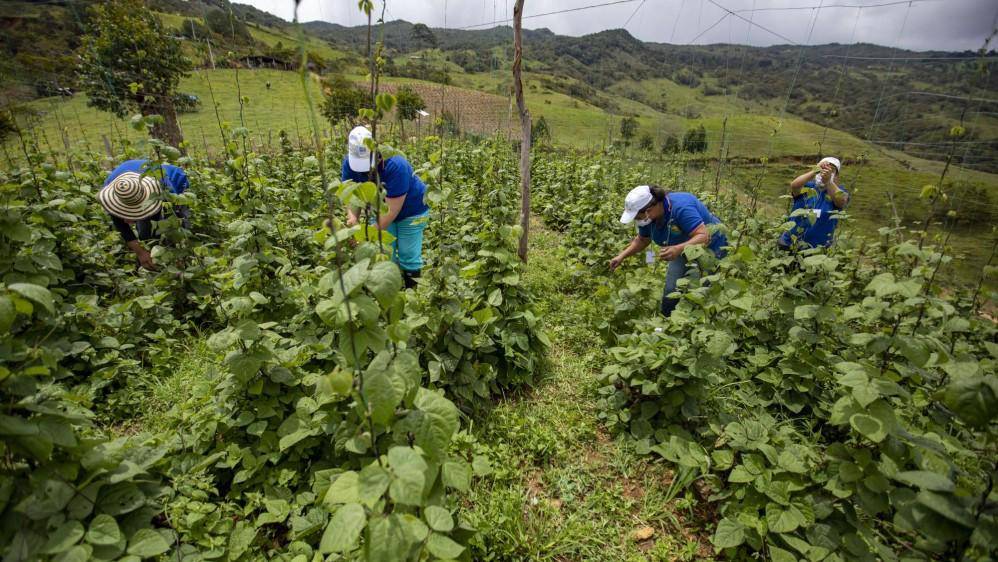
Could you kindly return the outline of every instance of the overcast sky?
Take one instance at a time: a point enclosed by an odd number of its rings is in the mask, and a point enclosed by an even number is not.
[[[641,40],[682,44],[732,43],[762,45],[794,43],[807,44],[866,42],[917,50],[975,50],[981,47],[998,19],[998,0],[912,0],[911,4],[890,0],[617,0],[617,4],[534,18],[530,15],[607,3],[615,0],[525,0],[524,27],[530,29],[546,27],[559,34],[580,35],[622,27]],[[386,20],[401,19],[434,27],[464,27],[512,18],[513,0],[388,0]],[[322,20],[347,25],[365,23],[355,0],[301,0],[300,21]],[[293,18],[294,0],[234,0],[254,6],[288,20]],[[769,8],[803,8],[775,12]],[[990,48],[998,48],[997,39],[992,41]],[[374,0],[379,12],[382,0]],[[809,33],[815,17],[814,33]],[[729,15],[723,7],[738,14]],[[875,7],[889,2],[896,5]]]

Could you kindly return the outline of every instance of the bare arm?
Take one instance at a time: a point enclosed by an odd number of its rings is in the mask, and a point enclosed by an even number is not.
[[[153,259],[149,251],[136,239],[126,242],[126,246],[137,256],[140,265],[144,268],[150,270],[154,270],[156,267]]]
[[[382,214],[378,223],[378,228],[383,230],[393,223],[399,214],[406,199],[407,195],[402,195],[398,197],[386,198],[386,201],[389,207],[387,213]]]
[[[642,251],[651,243],[651,239],[639,235],[634,237],[630,243],[615,257],[610,262],[610,267],[611,271],[616,269],[624,259]]]
[[[826,193],[828,197],[833,203],[836,208],[840,210],[846,206],[849,200],[849,195],[837,185],[837,183],[834,179],[826,183]]]
[[[790,192],[793,197],[796,197],[800,195],[802,190],[806,183],[813,180],[819,171],[820,170],[815,169],[800,175],[790,182]]]
[[[706,224],[702,223],[691,233],[689,240],[680,244],[664,247],[659,252],[660,259],[671,261],[680,256],[686,247],[696,245],[705,245],[710,243],[710,234]]]

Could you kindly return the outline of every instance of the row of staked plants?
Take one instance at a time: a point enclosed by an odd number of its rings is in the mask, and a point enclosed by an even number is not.
[[[24,137],[21,160],[0,173],[0,523],[0,554],[6,560],[136,560],[164,555],[186,560],[237,560],[267,558],[301,561],[334,558],[385,560],[470,559],[469,541],[476,531],[462,518],[460,496],[488,466],[473,437],[462,430],[462,415],[485,411],[495,393],[536,381],[548,343],[517,257],[515,157],[507,143],[489,141],[477,146],[431,138],[406,147],[428,187],[432,210],[423,280],[415,291],[404,291],[399,269],[389,259],[391,236],[366,226],[345,227],[343,205],[358,206],[371,216],[383,211],[378,183],[341,183],[325,170],[340,170],[341,146],[309,153],[284,144],[274,155],[250,152],[245,128],[221,125],[226,150],[213,161],[188,156],[154,139],[128,147],[113,159],[87,153],[45,154]],[[190,231],[173,217],[161,222],[162,239],[151,247],[158,271],[138,271],[95,198],[110,167],[135,156],[184,167],[192,186],[183,196],[168,195],[165,208],[186,204],[193,216]],[[176,363],[183,341],[205,337],[214,357],[205,406],[185,409],[183,396],[171,413],[177,426],[161,433],[116,429],[133,423],[143,381]],[[391,96],[380,96],[374,118],[392,107]],[[156,116],[134,120],[137,129],[153,125]]]
[[[722,214],[732,246],[728,256],[719,262],[698,247],[686,250],[692,266],[702,271],[701,279],[680,282],[681,303],[668,321],[655,315],[664,271],[636,265],[607,284],[604,334],[610,347],[601,376],[601,417],[611,429],[633,441],[639,452],[658,456],[675,464],[675,488],[693,485],[718,515],[712,542],[720,554],[736,559],[762,556],[776,561],[909,560],[929,559],[990,560],[998,553],[998,494],[993,487],[998,471],[998,376],[998,328],[982,310],[988,298],[982,285],[995,269],[985,269],[975,287],[941,287],[936,281],[951,259],[943,244],[929,245],[924,237],[907,238],[901,229],[883,228],[873,237],[854,237],[844,216],[839,239],[833,248],[790,254],[777,249],[774,242],[784,224],[750,215],[731,200],[701,196]],[[586,212],[565,214],[549,203],[546,219],[589,255],[608,259],[615,251],[588,229],[613,220],[613,205],[629,187],[601,177],[602,157],[596,156],[582,165],[576,161],[574,181],[564,183],[564,174],[536,174],[538,199],[557,202],[570,184],[572,201]]]

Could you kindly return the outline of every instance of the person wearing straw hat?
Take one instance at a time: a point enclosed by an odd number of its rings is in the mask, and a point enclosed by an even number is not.
[[[98,195],[98,200],[111,218],[113,227],[118,231],[126,245],[136,256],[140,266],[149,270],[155,270],[155,264],[148,249],[143,246],[141,241],[158,238],[154,222],[164,219],[162,208],[162,187],[166,186],[173,194],[182,194],[189,186],[189,181],[184,171],[179,167],[167,164],[154,167],[150,166],[147,160],[137,159],[124,162],[110,173]],[[174,205],[174,214],[182,221],[184,228],[188,228],[189,212],[186,207]],[[131,229],[134,223],[138,234]]]
[[[343,161],[341,177],[342,181],[366,182],[375,180],[370,170],[376,166],[378,177],[385,189],[385,197],[388,210],[372,221],[379,229],[387,231],[395,238],[392,242],[392,259],[401,269],[406,289],[415,287],[423,266],[422,253],[423,230],[425,230],[430,210],[424,201],[426,186],[415,173],[412,165],[401,154],[385,159],[370,150],[365,141],[372,138],[372,132],[364,126],[357,126],[348,135],[348,152]],[[352,226],[360,221],[354,209],[347,208],[347,225]]]
[[[790,182],[790,192],[793,199],[791,215],[787,220],[795,224],[780,236],[777,243],[781,249],[794,250],[830,246],[834,239],[834,233],[837,222],[836,215],[847,206],[850,198],[849,194],[839,182],[842,164],[838,158],[826,157],[819,161],[815,168],[797,177]],[[795,212],[806,208],[809,212]],[[803,190],[809,188],[808,193]]]
[[[623,260],[646,249],[652,241],[661,247],[658,253],[659,259],[669,261],[660,309],[662,314],[668,318],[678,304],[678,299],[669,297],[676,289],[679,280],[687,275],[687,260],[684,254],[685,247],[704,244],[719,258],[725,257],[726,235],[711,225],[720,225],[721,221],[693,194],[685,192],[672,192],[656,185],[640,185],[631,190],[625,198],[624,211],[619,221],[625,225],[635,221],[639,230],[627,247],[609,262],[611,271],[615,270]]]

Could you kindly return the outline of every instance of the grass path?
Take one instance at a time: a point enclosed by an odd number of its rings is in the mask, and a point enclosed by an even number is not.
[[[598,421],[598,375],[605,361],[606,346],[596,329],[601,312],[591,298],[593,275],[566,267],[568,255],[557,234],[536,223],[532,226],[530,260],[525,279],[539,299],[537,303],[552,342],[547,373],[535,388],[499,400],[493,409],[468,424],[491,463],[492,473],[476,479],[462,511],[480,533],[473,542],[474,560],[631,561],[702,560],[712,558],[709,538],[713,530],[702,504],[690,491],[668,500],[672,473],[665,461],[635,454],[626,441],[612,438]],[[197,411],[210,407],[220,370],[217,357],[197,336],[181,344],[175,352],[162,357],[160,374],[136,382],[122,399],[138,401],[138,417],[111,429],[119,433],[170,433]]]
[[[598,421],[598,375],[603,363],[606,346],[594,327],[600,312],[590,300],[586,290],[571,291],[572,278],[558,235],[536,224],[532,227],[531,252],[526,278],[537,296],[552,343],[549,373],[533,391],[500,402],[473,431],[491,454],[494,472],[477,482],[469,500],[469,517],[482,533],[479,539],[482,560],[686,560],[711,558],[708,529],[701,528],[701,509],[691,493],[666,502],[672,475],[665,463],[637,457],[624,441],[611,439]]]

